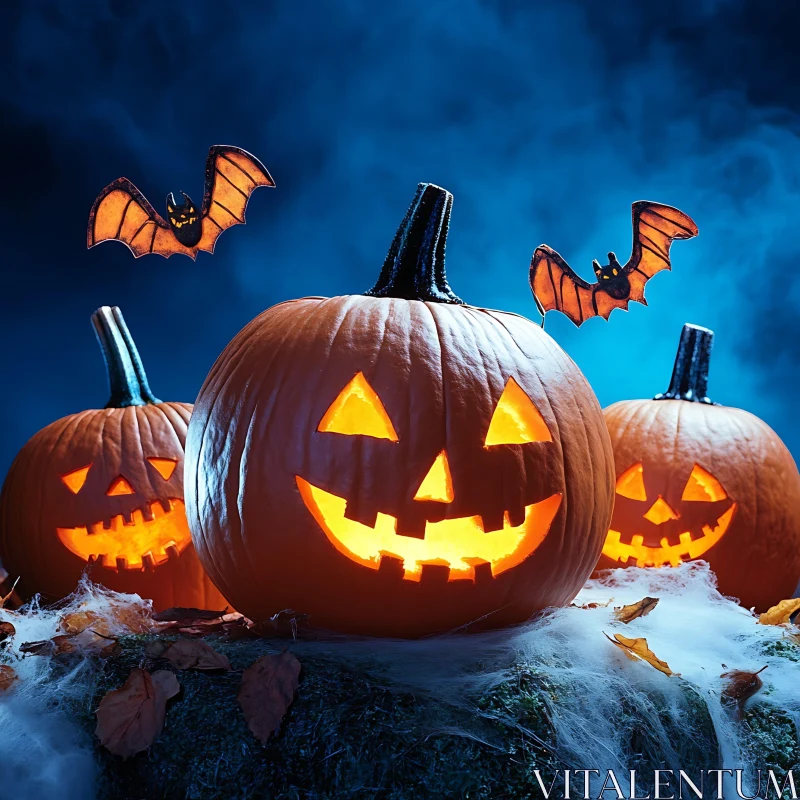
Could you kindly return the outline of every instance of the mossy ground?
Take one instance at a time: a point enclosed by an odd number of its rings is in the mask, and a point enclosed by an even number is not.
[[[364,799],[399,800],[409,798],[495,800],[540,797],[534,771],[538,769],[547,786],[557,770],[582,768],[541,743],[556,744],[547,709],[562,690],[527,665],[512,666],[507,680],[458,706],[394,684],[383,675],[380,662],[334,655],[321,643],[318,652],[307,643],[299,655],[303,668],[296,698],[277,733],[263,746],[248,729],[236,698],[242,671],[264,654],[279,652],[286,642],[266,640],[227,642],[210,637],[206,640],[231,660],[233,673],[177,672],[182,692],[169,703],[164,731],[148,752],[124,761],[95,744],[100,771],[99,796],[108,800],[166,799],[217,800],[283,799],[324,800]],[[717,767],[717,742],[704,700],[687,684],[686,717],[679,722],[652,700],[632,701],[615,722],[622,726],[631,766],[645,771],[665,767],[665,759],[688,770]],[[122,639],[120,654],[102,663],[93,699],[77,715],[88,730],[95,728],[93,711],[105,691],[122,685],[132,667],[165,668],[166,662],[145,659],[146,636]],[[790,720],[779,721],[752,706],[745,721],[756,731],[762,763],[786,768],[798,743]],[[647,719],[656,712],[667,734],[654,739]]]

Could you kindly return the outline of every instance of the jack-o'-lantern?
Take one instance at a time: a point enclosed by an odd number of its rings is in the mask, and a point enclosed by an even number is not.
[[[105,409],[85,411],[56,421],[33,436],[16,457],[7,476],[0,500],[0,558],[11,575],[20,578],[18,589],[25,598],[39,592],[46,601],[58,600],[74,590],[81,575],[90,565],[90,579],[117,591],[132,592],[153,600],[157,609],[175,606],[224,608],[225,601],[204,573],[194,551],[185,513],[183,491],[184,442],[192,405],[161,401],[152,396],[138,352],[118,308],[102,307],[91,317],[108,367],[111,397]]]
[[[377,283],[366,295],[298,299],[273,306],[244,328],[219,357],[198,396],[187,439],[187,513],[198,553],[210,576],[238,610],[260,620],[288,607],[310,615],[310,624],[343,632],[414,637],[480,620],[493,627],[521,621],[545,606],[565,604],[576,595],[599,555],[613,503],[613,467],[609,442],[597,400],[579,369],[541,328],[521,316],[466,305],[451,291],[444,273],[444,252],[453,195],[438,187],[422,184],[395,238]]]
[[[706,395],[713,331],[687,324],[683,330],[669,390],[651,400],[622,401],[604,410],[614,450],[617,474],[615,508],[599,567],[677,565],[688,560],[703,559],[711,565],[722,593],[739,598],[743,605],[763,610],[793,593],[800,576],[800,476],[788,449],[765,423],[746,411],[714,404]]]

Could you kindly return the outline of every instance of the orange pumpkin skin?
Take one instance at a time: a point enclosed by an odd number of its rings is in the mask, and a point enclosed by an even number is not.
[[[700,387],[688,393],[702,402],[679,399],[632,400],[615,403],[604,411],[614,451],[618,484],[610,536],[629,543],[636,534],[644,537],[643,544],[656,548],[663,537],[673,548],[674,563],[693,559],[679,543],[682,532],[690,531],[696,557],[707,561],[717,576],[720,592],[738,598],[743,606],[761,611],[792,595],[800,577],[800,475],[788,449],[766,423],[744,410],[711,404],[705,395],[712,332],[686,325],[682,340],[698,336],[694,351],[678,357],[669,396],[680,395],[681,378],[684,391],[699,379]],[[635,555],[624,564],[610,556],[615,546],[608,541],[598,565],[598,569],[636,565]],[[694,474],[714,476],[707,502],[692,490]],[[623,486],[625,473],[639,463],[644,486],[637,492]],[[667,513],[655,514],[651,510],[657,501]],[[727,514],[731,516],[724,529],[717,524]]]
[[[312,625],[347,633],[412,637],[455,628],[479,619],[492,628],[522,621],[544,607],[569,603],[582,586],[599,556],[613,501],[613,459],[599,404],[580,370],[542,329],[522,317],[437,299],[450,291],[441,271],[439,285],[420,292],[424,300],[389,295],[400,291],[397,280],[379,296],[308,298],[282,303],[264,312],[239,333],[215,363],[196,401],[187,439],[187,512],[197,552],[208,573],[237,609],[261,620],[287,608],[309,614]],[[516,565],[461,562],[476,553],[443,554],[471,517],[480,517],[480,538],[501,534],[506,514],[510,527],[524,523],[527,508],[550,501],[555,515],[541,542]],[[323,429],[334,402],[359,372],[382,405],[395,439]],[[511,377],[541,415],[552,439],[486,446],[487,431]],[[345,517],[361,524],[362,546],[371,548],[370,529],[383,529],[384,548],[359,561],[336,536],[336,528],[358,527],[315,507],[311,493],[334,497]],[[419,499],[444,452],[451,480],[445,497]],[[430,558],[419,564],[398,554],[425,550]],[[422,201],[443,190],[422,185]],[[447,224],[432,213],[427,226]],[[394,246],[389,258],[403,258]]]
[[[45,602],[56,601],[74,590],[88,563],[91,580],[112,589],[152,599],[157,610],[172,607],[224,608],[226,603],[202,569],[192,546],[184,512],[183,483],[184,446],[192,405],[154,400],[145,379],[142,391],[131,370],[132,389],[116,387],[125,406],[83,411],[56,421],[34,435],[16,456],[5,481],[0,499],[0,558],[11,576],[19,576],[18,591],[26,599],[39,592]],[[117,308],[96,311],[94,322],[120,333],[118,326],[124,324]],[[134,349],[134,362],[142,368]]]

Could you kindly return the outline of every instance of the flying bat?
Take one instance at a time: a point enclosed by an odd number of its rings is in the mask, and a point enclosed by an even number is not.
[[[216,241],[221,233],[234,225],[245,223],[245,210],[252,191],[261,186],[274,187],[275,183],[266,168],[255,156],[235,146],[215,145],[210,148],[206,164],[205,187],[202,205],[199,209],[187,194],[181,191],[183,202],[177,202],[171,191],[166,197],[167,217],[166,222],[130,180],[122,177],[109,184],[97,197],[90,212],[87,233],[87,248],[92,247],[104,241],[116,240],[125,244],[136,257],[153,253],[168,257],[178,252],[195,260],[198,250],[213,253]]]
[[[529,280],[534,299],[543,315],[547,310],[558,310],[568,316],[577,327],[591,317],[600,316],[607,320],[612,310],[616,308],[627,310],[630,300],[647,305],[644,295],[645,284],[657,271],[672,269],[668,251],[673,240],[694,238],[698,233],[697,226],[688,215],[668,205],[639,200],[632,205],[633,239],[632,255],[625,265],[621,265],[612,251],[608,253],[609,264],[602,266],[594,259],[593,266],[597,282],[590,284],[575,273],[558,253],[547,245],[537,246],[531,262]]]

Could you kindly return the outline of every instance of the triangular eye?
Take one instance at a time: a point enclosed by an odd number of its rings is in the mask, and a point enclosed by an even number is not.
[[[552,436],[541,414],[531,400],[514,379],[510,376],[491,418],[485,441],[485,447],[535,442],[552,441]]]
[[[643,480],[643,467],[641,463],[637,463],[630,467],[617,479],[616,486],[616,493],[624,497],[635,500],[644,501],[647,499],[646,492]]]
[[[128,481],[121,475],[116,478],[112,482],[107,491],[107,496],[115,496],[135,494],[135,491]]]
[[[82,488],[87,478],[90,469],[92,465],[90,464],[80,468],[61,476],[63,482],[72,493],[77,494]]]
[[[318,431],[336,433],[347,435],[361,435],[398,442],[398,437],[385,409],[377,394],[367,381],[362,372],[359,372],[342,390],[326,412],[318,426]]]
[[[728,498],[727,494],[719,482],[715,477],[695,463],[683,492],[682,497],[682,501],[693,501],[714,502]]]
[[[165,480],[169,480],[174,472],[177,465],[177,460],[175,459],[152,457],[148,457],[147,460],[159,473]]]

